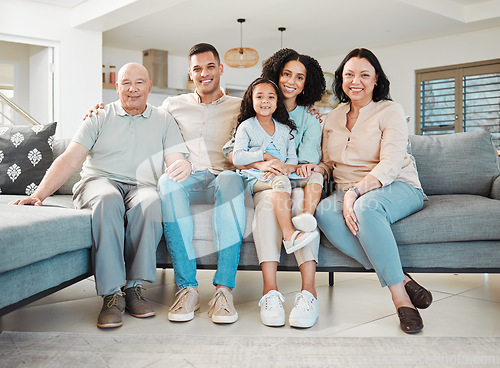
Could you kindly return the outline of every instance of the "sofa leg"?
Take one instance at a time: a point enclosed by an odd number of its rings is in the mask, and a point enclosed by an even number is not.
[[[329,286],[333,286],[334,284],[334,272],[331,272],[330,270],[329,275]]]

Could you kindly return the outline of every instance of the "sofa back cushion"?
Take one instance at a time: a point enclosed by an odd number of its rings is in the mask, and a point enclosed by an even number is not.
[[[57,123],[54,122],[46,125],[37,125],[21,126],[17,125],[5,126],[0,126],[0,194],[32,195],[37,188],[46,172],[53,160],[53,152],[54,136]]]
[[[432,136],[410,136],[411,152],[415,158],[419,176],[424,192],[428,195],[453,194],[471,194],[489,196],[493,180],[500,175],[500,166],[497,152],[492,142],[492,135],[482,130],[478,131]]]

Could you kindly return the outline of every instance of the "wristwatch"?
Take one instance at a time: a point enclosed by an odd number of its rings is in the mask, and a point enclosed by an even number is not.
[[[359,190],[356,185],[352,185],[348,187],[347,191],[354,191],[357,196],[358,199],[361,195],[361,194]]]

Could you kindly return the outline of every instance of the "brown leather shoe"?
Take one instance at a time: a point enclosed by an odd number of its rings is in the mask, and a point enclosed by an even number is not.
[[[137,318],[145,318],[154,316],[155,312],[152,307],[142,295],[142,286],[134,286],[124,290],[126,306],[127,311],[128,310],[129,314]]]
[[[397,311],[400,322],[400,326],[402,331],[409,334],[419,333],[423,328],[423,322],[419,312],[415,309],[408,307],[400,307]]]
[[[405,284],[405,288],[408,295],[410,299],[415,307],[421,309],[425,309],[429,307],[433,300],[432,293],[420,285],[408,274],[403,273],[410,278],[409,282]]]
[[[119,327],[123,325],[123,316],[125,308],[125,301],[123,296],[121,292],[117,292],[117,293],[110,295],[105,296],[103,299],[103,305],[100,313],[98,317],[97,326],[100,328],[110,328]]]

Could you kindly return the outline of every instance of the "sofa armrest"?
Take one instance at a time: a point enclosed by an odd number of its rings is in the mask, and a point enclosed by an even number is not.
[[[500,176],[498,176],[494,181],[492,185],[492,187],[490,195],[491,198],[500,200]]]

